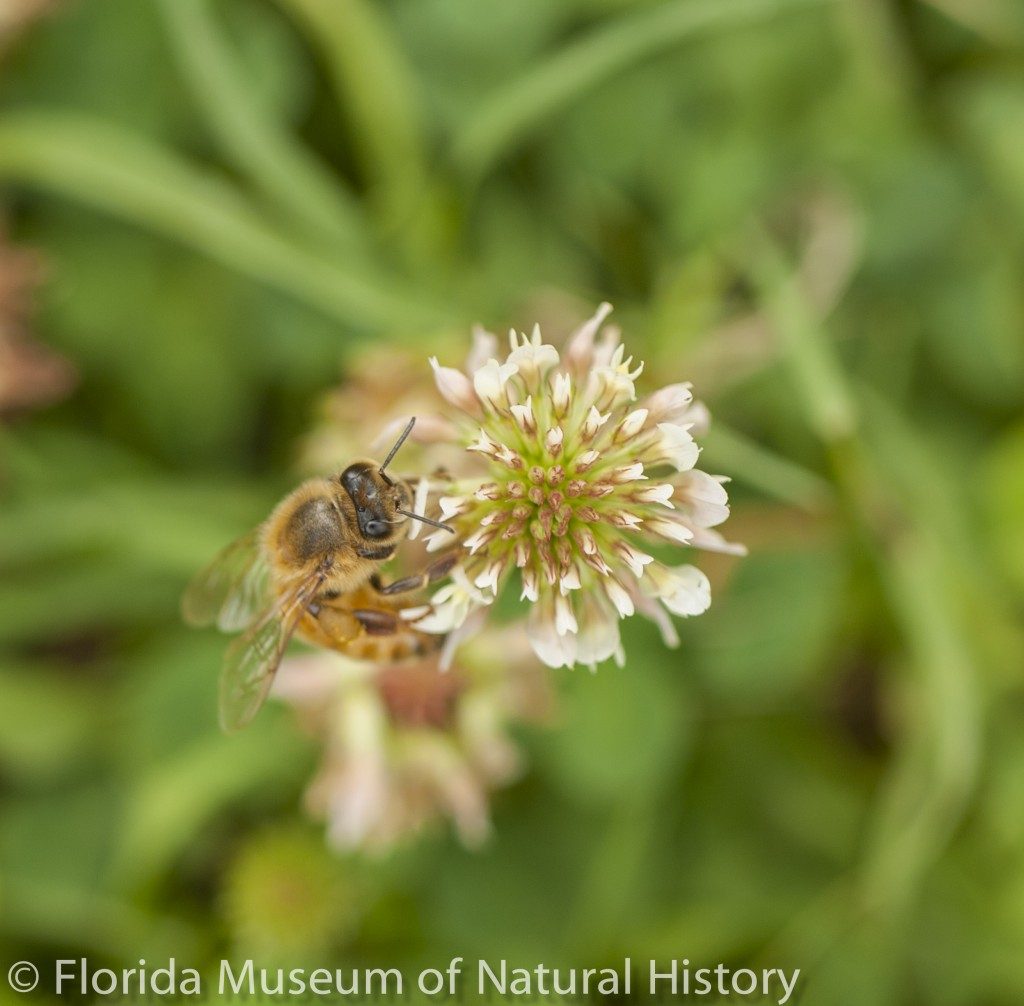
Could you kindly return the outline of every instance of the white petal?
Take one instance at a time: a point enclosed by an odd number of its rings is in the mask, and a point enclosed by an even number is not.
[[[601,593],[594,592],[589,595],[581,606],[577,639],[576,661],[592,668],[613,656],[621,647],[618,618]]]
[[[602,581],[605,591],[617,610],[619,617],[624,618],[632,616],[635,612],[635,607],[632,597],[617,581],[610,577]]]
[[[646,530],[682,544],[689,544],[693,536],[693,532],[683,524],[669,519],[654,518],[648,520],[645,524]]]
[[[523,432],[532,432],[536,427],[532,404],[532,396],[528,396],[525,403],[521,404],[515,404],[510,407],[513,415],[518,425]]]
[[[657,427],[659,434],[659,438],[653,450],[655,456],[658,461],[667,461],[680,471],[690,470],[696,462],[699,454],[699,449],[688,428],[670,423],[659,423]]]
[[[497,360],[492,359],[473,373],[473,386],[479,399],[499,408],[507,404],[506,383],[519,370],[514,363],[499,364]]]
[[[561,635],[556,631],[553,613],[542,603],[531,607],[527,625],[527,636],[534,651],[540,660],[546,665],[553,668],[571,666],[575,663],[577,640],[574,634]]]
[[[614,470],[611,475],[611,480],[616,483],[621,484],[641,480],[647,480],[644,471],[644,464],[639,461],[630,465],[621,467]]]
[[[616,434],[616,440],[621,441],[626,440],[636,435],[645,425],[648,415],[648,409],[644,408],[640,408],[628,414],[622,422]]]
[[[634,576],[638,579],[642,577],[646,566],[654,561],[653,556],[639,551],[626,542],[620,541],[615,546],[615,550],[624,559]]]
[[[669,610],[678,615],[686,616],[699,615],[709,608],[711,601],[710,584],[705,574],[694,566],[686,565],[671,570],[676,579],[675,589],[669,593],[660,595],[660,600]]]
[[[476,440],[467,446],[466,450],[482,453],[493,457],[497,455],[498,451],[498,446],[489,436],[485,430],[481,428]]]
[[[567,598],[558,595],[555,599],[555,630],[558,635],[577,632],[578,626],[573,610],[571,601]]]
[[[438,502],[442,522],[466,512],[469,507],[465,498],[457,496],[442,496]]]
[[[641,502],[648,503],[661,503],[670,509],[674,509],[672,498],[675,491],[675,487],[669,484],[661,484],[647,487],[638,491],[634,494],[636,499]]]
[[[682,383],[666,386],[656,391],[645,399],[644,403],[650,412],[651,422],[679,422],[692,401],[692,392],[690,383]]]
[[[565,373],[556,373],[554,377],[551,394],[556,415],[562,416],[567,412],[571,397],[571,377]]]
[[[532,604],[538,601],[538,582],[536,572],[531,569],[524,569],[522,575],[522,588],[520,600],[529,600]]]
[[[559,584],[560,589],[563,594],[573,590],[581,589],[581,583],[578,569],[572,565],[567,572],[560,577]]]
[[[438,530],[428,535],[424,540],[425,547],[428,554],[434,552],[451,543],[451,536],[449,532],[442,530]]]
[[[592,438],[597,432],[609,419],[610,413],[601,414],[596,408],[592,406],[588,414],[584,424],[582,433],[584,438],[588,440]]]
[[[690,544],[694,547],[710,551],[739,556],[744,556],[748,554],[748,550],[746,546],[740,543],[729,542],[719,533],[712,529],[696,528]]]
[[[412,512],[420,516],[425,516],[426,506],[428,497],[430,490],[430,484],[428,479],[424,477],[420,479],[417,485],[415,493]],[[421,529],[424,525],[419,521],[413,520],[408,536],[409,540],[415,540],[419,535]]]
[[[485,570],[474,579],[474,585],[481,590],[490,589],[495,596],[498,592],[498,582],[505,565],[504,560],[499,560],[489,564]]]
[[[720,479],[697,469],[693,469],[673,479],[675,487],[674,497],[687,521],[696,527],[713,527],[723,522],[729,515],[728,494]]]

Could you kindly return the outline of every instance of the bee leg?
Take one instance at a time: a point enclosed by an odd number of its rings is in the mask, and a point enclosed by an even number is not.
[[[386,585],[376,575],[371,580],[372,586],[382,595],[387,596],[409,592],[417,590],[446,576],[458,562],[458,553],[450,552],[429,565],[422,573],[408,576]]]
[[[377,609],[355,609],[351,613],[369,636],[386,636],[396,634],[403,622],[395,613]]]

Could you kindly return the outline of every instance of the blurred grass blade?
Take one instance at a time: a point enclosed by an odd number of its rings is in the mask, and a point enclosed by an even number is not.
[[[955,608],[951,587],[956,581],[955,571],[943,555],[944,543],[912,530],[890,552],[885,571],[889,594],[910,657],[912,679],[902,685],[906,695],[900,750],[879,796],[867,846],[862,882],[866,905],[902,907],[945,846],[966,809],[978,774],[981,746],[981,708],[975,660],[963,634],[962,619]]]
[[[852,436],[858,421],[855,402],[829,340],[819,324],[815,310],[801,288],[799,278],[766,232],[754,227],[743,244],[750,254],[749,264],[769,318],[783,343],[783,355],[790,368],[798,395],[802,398],[805,414],[814,431],[825,444],[835,444]]]
[[[93,119],[73,114],[27,111],[0,118],[0,181],[16,181],[54,192],[180,242],[241,273],[288,294],[349,326],[368,329],[390,326],[423,326],[438,319],[437,310],[418,302],[409,292],[393,288],[359,268],[321,257],[275,231],[232,187],[143,139]]]
[[[747,484],[781,501],[792,504],[809,511],[819,510],[833,499],[835,493],[827,480],[791,461],[776,454],[741,434],[726,427],[716,420],[705,438],[705,452],[714,462],[710,464],[711,470],[730,471],[737,482]]]
[[[1024,40],[1024,18],[1020,17],[1019,6],[1015,12],[1013,0],[919,0],[922,4],[932,7],[951,21],[971,31],[995,46],[1020,45]]]
[[[137,960],[140,956],[158,957],[170,947],[183,959],[195,959],[202,940],[193,923],[172,915],[165,909],[150,910],[120,897],[112,897],[97,891],[95,884],[76,886],[56,880],[45,881],[8,874],[4,876],[3,911],[0,915],[0,934],[19,940],[43,943],[52,941],[111,959],[123,956],[125,946],[131,946]]]
[[[621,70],[710,30],[722,30],[758,22],[788,11],[822,6],[834,0],[677,0],[630,14],[565,47],[490,96],[483,99],[475,113],[469,116],[453,143],[453,155],[458,166],[472,178],[478,178],[522,138],[555,113]]]
[[[342,185],[312,154],[299,145],[260,103],[257,89],[251,84],[216,20],[209,0],[158,0],[175,54],[194,97],[208,121],[216,141],[238,171],[251,177],[265,194],[309,233],[346,249],[365,249],[367,244],[359,207]]]
[[[199,832],[231,802],[256,792],[266,796],[293,783],[303,764],[301,743],[289,729],[264,723],[231,739],[220,735],[207,736],[180,753],[175,759],[167,759],[146,772],[131,791],[113,869],[119,882],[129,887],[150,882],[195,840]]]
[[[323,55],[340,104],[350,125],[352,139],[360,155],[364,178],[385,225],[393,225],[407,218],[423,195],[427,169],[416,81],[400,47],[396,44],[380,8],[367,0],[277,0],[306,30]]]
[[[892,913],[903,909],[943,849],[966,807],[976,779],[980,746],[980,714],[974,647],[960,610],[962,575],[944,535],[931,520],[913,519],[912,514],[929,513],[928,496],[946,496],[942,485],[929,485],[923,499],[918,497],[923,487],[905,486],[897,473],[886,470],[884,451],[864,440],[855,396],[831,341],[781,254],[765,233],[753,234],[755,280],[785,349],[807,424],[829,449],[840,485],[860,531],[860,541],[869,550],[899,630],[911,679],[899,685],[905,711],[897,748],[875,804],[872,835],[864,860],[861,883],[866,906]],[[907,465],[912,451],[900,451],[900,464]]]

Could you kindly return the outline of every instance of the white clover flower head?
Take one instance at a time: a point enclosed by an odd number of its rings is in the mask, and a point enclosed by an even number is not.
[[[506,360],[474,354],[475,368],[467,376],[431,360],[440,394],[464,414],[457,424],[461,442],[482,467],[480,477],[455,480],[440,501],[442,517],[456,526],[463,556],[450,581],[433,596],[433,612],[417,624],[424,631],[446,633],[458,630],[473,613],[491,604],[516,574],[520,583],[520,599],[531,605],[526,631],[536,654],[549,666],[595,665],[609,658],[623,661],[618,621],[639,612],[657,622],[667,643],[678,641],[668,615],[700,615],[710,605],[710,587],[704,574],[689,564],[669,568],[646,551],[656,544],[743,553],[742,546],[729,544],[714,530],[730,513],[723,479],[695,469],[700,450],[693,433],[707,428],[707,413],[687,384],[672,384],[637,402],[636,382],[644,366],[627,353],[616,330],[601,328],[612,308],[605,303],[569,340],[563,358],[535,326],[530,336],[513,332]],[[451,536],[442,530],[427,537],[430,550],[451,545]],[[496,341],[477,331],[474,338],[477,349],[496,346]]]

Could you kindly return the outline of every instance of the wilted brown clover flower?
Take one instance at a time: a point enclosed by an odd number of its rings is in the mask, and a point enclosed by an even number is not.
[[[461,412],[449,434],[480,459],[480,476],[455,479],[439,502],[442,518],[456,527],[465,556],[450,581],[432,596],[434,611],[417,624],[426,631],[462,634],[471,613],[490,604],[518,572],[522,599],[530,602],[527,632],[535,653],[549,666],[595,665],[611,657],[623,663],[618,621],[639,612],[657,622],[668,645],[679,643],[669,614],[688,616],[703,613],[711,603],[708,579],[695,565],[664,565],[646,550],[653,545],[687,546],[743,554],[743,547],[727,543],[714,529],[730,514],[724,480],[694,468],[700,452],[692,434],[706,427],[707,415],[686,384],[671,384],[638,401],[634,384],[644,366],[626,354],[616,329],[601,328],[611,308],[605,304],[569,338],[563,354],[544,341],[537,326],[529,337],[511,332],[509,355],[499,361],[495,336],[479,331],[468,374],[431,360],[440,394]],[[439,531],[427,540],[430,550],[449,545],[450,535]]]
[[[0,418],[58,401],[70,391],[75,381],[74,370],[65,359],[31,337],[29,324],[33,313],[33,295],[42,282],[44,270],[41,258],[34,251],[10,244],[0,230]]]
[[[381,666],[355,661],[328,650],[284,661],[274,685],[274,693],[296,709],[308,728],[325,743],[322,763],[306,794],[310,813],[326,821],[329,843],[340,851],[358,849],[383,852],[420,832],[437,818],[450,818],[462,843],[476,848],[490,833],[490,791],[513,781],[522,771],[520,752],[510,733],[511,725],[545,718],[549,703],[546,680],[527,649],[501,633],[490,635],[486,654],[467,646],[455,667],[443,672],[438,653]]]

